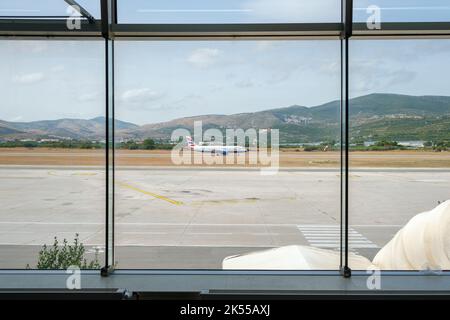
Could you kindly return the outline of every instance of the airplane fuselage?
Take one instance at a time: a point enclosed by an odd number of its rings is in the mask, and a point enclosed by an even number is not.
[[[217,154],[221,154],[225,155],[231,153],[244,153],[248,151],[246,148],[239,146],[199,146],[195,145],[197,146],[191,146],[190,149],[196,152],[208,153]]]
[[[237,153],[235,154],[244,153],[248,151],[248,149],[247,148],[240,146],[232,146],[210,145],[196,145],[193,141],[193,139],[189,136],[186,137],[186,138],[189,149],[195,151],[193,152],[198,152],[216,154],[226,155],[230,153]]]

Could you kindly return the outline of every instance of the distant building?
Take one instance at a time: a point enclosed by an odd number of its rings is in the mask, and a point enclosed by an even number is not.
[[[61,140],[57,139],[42,139],[38,141],[39,143],[52,142],[58,142]]]
[[[423,148],[425,142],[423,141],[399,141],[398,144],[405,147],[416,148]]]

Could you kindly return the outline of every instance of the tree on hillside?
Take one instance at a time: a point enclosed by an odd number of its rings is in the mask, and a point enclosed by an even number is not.
[[[82,141],[79,146],[82,149],[92,149],[94,148],[94,144],[90,141]]]
[[[155,149],[155,141],[152,139],[148,138],[144,140],[142,144],[143,149],[147,150],[151,150]]]
[[[398,143],[399,142],[394,141],[382,140],[377,142],[376,141],[375,146],[380,147],[395,147],[399,146]]]
[[[130,140],[119,144],[119,148],[122,148],[130,150],[135,150],[139,149],[139,147],[137,143],[134,140]]]

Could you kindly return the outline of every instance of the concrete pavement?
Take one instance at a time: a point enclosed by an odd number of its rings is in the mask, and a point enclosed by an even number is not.
[[[273,176],[261,176],[258,170],[163,168],[119,168],[116,172],[116,257],[119,268],[219,268],[221,261],[225,256],[267,248],[293,244],[310,245],[332,249],[336,249],[339,220],[339,172],[331,169],[286,169]],[[23,268],[27,263],[34,265],[40,245],[53,243],[53,237],[72,239],[77,232],[93,256],[93,247],[101,247],[104,243],[104,205],[105,199],[104,172],[98,168],[69,167],[15,167],[1,166],[0,174],[0,268]],[[365,169],[352,171],[350,177],[350,222],[352,226],[353,250],[370,258],[415,214],[433,208],[438,202],[450,198],[450,172],[446,169]]]

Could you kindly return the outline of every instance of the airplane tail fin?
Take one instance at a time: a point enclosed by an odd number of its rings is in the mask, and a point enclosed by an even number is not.
[[[187,144],[188,142],[188,147],[192,148],[196,145],[195,144],[193,141],[192,137],[188,136],[186,136]]]

